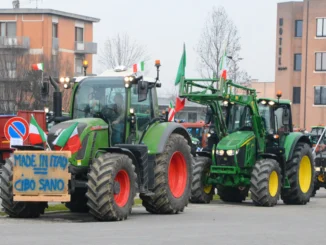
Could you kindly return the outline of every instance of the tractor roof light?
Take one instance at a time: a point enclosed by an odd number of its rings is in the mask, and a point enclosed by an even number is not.
[[[272,106],[276,104],[275,103],[274,101],[269,101],[268,104]]]
[[[264,99],[263,101],[262,99],[261,104],[266,105],[267,103]]]
[[[129,113],[133,115],[135,112],[134,108],[130,108],[129,112],[131,112]]]
[[[278,99],[281,98],[282,94],[282,92],[283,91],[279,90],[277,91],[277,95],[276,93]]]
[[[83,62],[83,67],[86,68],[88,67],[88,62],[89,61],[85,60]]]
[[[60,83],[64,83],[65,81],[65,77],[60,77],[59,81]]]
[[[226,101],[223,101],[223,105],[226,106],[228,105],[228,101],[224,100]]]
[[[66,77],[65,80],[66,83],[69,83],[70,82],[70,78],[68,77]]]

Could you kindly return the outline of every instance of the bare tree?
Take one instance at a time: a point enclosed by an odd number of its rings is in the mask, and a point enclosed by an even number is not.
[[[122,66],[131,67],[132,65],[141,61],[148,61],[149,57],[146,51],[146,47],[140,44],[136,41],[131,39],[127,34],[118,34],[114,37],[109,37],[104,44],[104,50],[101,51],[99,55],[99,61],[105,69],[112,69],[118,66]]]
[[[220,63],[225,51],[227,56],[232,57],[232,60],[227,58],[226,61],[227,64],[229,77],[234,78],[236,73],[240,75],[241,72],[234,63],[239,59],[239,53],[241,49],[240,40],[239,34],[237,28],[233,22],[228,16],[224,8],[220,7],[217,9],[214,7],[208,16],[204,27],[198,44],[196,48],[196,51],[199,56],[199,61],[198,70],[201,76],[205,78],[212,78],[212,77],[220,74]]]

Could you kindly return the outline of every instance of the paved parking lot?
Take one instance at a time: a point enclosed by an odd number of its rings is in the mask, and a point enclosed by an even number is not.
[[[41,218],[33,220],[17,220],[4,217],[0,218],[0,224],[1,244],[31,244],[35,245],[52,244],[104,244],[138,244],[142,245],[149,244],[233,244],[261,244],[294,245],[321,244],[324,240],[325,224],[326,192],[323,190],[318,192],[308,205],[302,206],[286,206],[280,201],[279,205],[272,208],[255,207],[249,201],[240,205],[227,204],[217,201],[208,205],[190,205],[183,214],[175,215],[150,215],[141,207],[136,207],[128,220],[120,222],[97,222],[87,215],[77,215],[69,213],[56,213],[46,214]]]

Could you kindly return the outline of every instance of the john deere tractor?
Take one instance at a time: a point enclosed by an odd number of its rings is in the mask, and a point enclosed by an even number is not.
[[[208,106],[212,110],[211,119],[205,121],[214,124],[218,140],[214,145],[211,152],[198,152],[195,160],[191,199],[191,203],[208,203],[212,200],[215,187],[222,201],[229,202],[243,202],[250,192],[253,203],[259,206],[275,206],[280,197],[285,204],[306,204],[309,200],[314,187],[314,173],[313,158],[309,138],[301,133],[294,133],[292,129],[291,110],[290,101],[278,99],[257,99],[255,90],[235,84],[231,80],[207,79],[192,79],[181,76],[179,94],[188,100]],[[222,111],[223,105],[227,111],[224,119]]]
[[[73,88],[70,113],[70,118],[65,119],[56,118],[56,124],[50,129],[47,141],[52,151],[54,148],[53,142],[60,132],[77,122],[77,128],[82,147],[77,152],[73,152],[69,160],[71,177],[69,188],[72,200],[65,205],[73,212],[88,212],[96,219],[101,221],[122,220],[126,219],[130,213],[137,191],[142,200],[142,204],[148,212],[158,214],[172,214],[183,212],[188,203],[190,196],[192,176],[191,138],[186,129],[177,123],[171,122],[159,115],[156,87],[161,87],[159,81],[159,63],[157,63],[157,79],[146,78],[122,67],[99,76],[85,77],[66,82],[70,79],[63,79],[65,89]],[[13,193],[11,181],[13,176],[13,158],[9,158],[5,166],[1,178],[1,189],[2,205],[6,213],[13,217],[38,217],[46,207],[46,203],[18,202],[13,202]]]

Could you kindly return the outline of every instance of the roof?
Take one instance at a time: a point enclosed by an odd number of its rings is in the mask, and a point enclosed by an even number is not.
[[[101,20],[100,19],[92,17],[82,15],[71,13],[66,12],[52,9],[42,9],[24,8],[20,8],[18,9],[0,9],[0,14],[47,14],[52,15],[61,16],[69,18],[81,20],[91,22],[98,22]]]
[[[278,101],[278,99],[276,98],[257,98],[257,101],[266,100],[270,101],[274,101],[276,104]],[[279,103],[284,104],[291,104],[291,100],[285,99],[281,99],[280,98]]]

